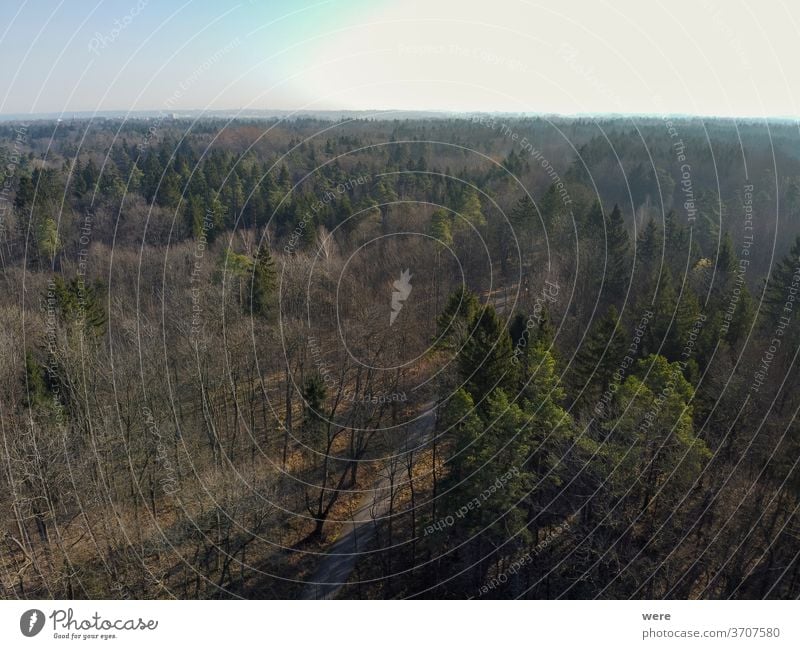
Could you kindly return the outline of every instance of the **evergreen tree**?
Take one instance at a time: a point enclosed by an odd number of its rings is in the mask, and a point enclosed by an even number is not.
[[[619,206],[615,205],[607,220],[606,233],[607,244],[606,249],[607,257],[605,283],[605,293],[608,299],[614,303],[621,303],[625,296],[630,279],[631,265],[628,234]]]
[[[637,261],[644,272],[648,274],[654,270],[656,265],[660,261],[662,244],[661,231],[653,218],[649,218],[641,235],[637,243]]]
[[[49,217],[40,216],[36,218],[35,231],[38,248],[40,256],[54,264],[56,254],[62,249],[62,243],[57,224],[55,220]]]
[[[456,227],[459,229],[466,225],[464,221],[474,227],[481,227],[486,225],[486,219],[483,213],[480,198],[477,191],[472,187],[468,187],[462,194],[457,212],[459,216],[456,220]]]
[[[81,198],[87,190],[86,182],[83,175],[83,167],[79,159],[76,159],[73,166],[70,182],[70,186],[74,195],[78,198]]]
[[[106,332],[107,316],[100,294],[104,291],[103,286],[99,282],[87,283],[76,278],[67,283],[61,276],[55,276],[53,280],[53,292],[56,304],[56,311],[61,322],[67,326],[82,325],[85,332],[98,336]]]
[[[675,211],[671,210],[665,218],[664,233],[664,241],[665,249],[669,254],[665,254],[665,259],[674,275],[683,274],[687,265],[687,260],[697,259],[699,255],[696,241],[692,238],[690,246],[690,233],[688,228],[680,222]]]
[[[253,313],[262,317],[268,317],[274,314],[277,304],[278,277],[274,261],[266,244],[258,251],[253,267],[252,290],[252,309]]]
[[[655,299],[653,307],[654,315],[647,330],[643,347],[645,353],[659,354],[665,357],[671,362],[680,360],[690,334],[697,322],[700,314],[700,307],[696,296],[688,284],[684,285],[680,294],[670,271],[666,269],[661,278],[659,285],[659,291]]]
[[[561,193],[554,182],[550,185],[541,202],[541,212],[548,238],[553,244],[566,242],[567,238],[570,233],[571,227],[569,220],[570,213],[562,198]]]
[[[581,225],[582,234],[587,237],[596,238],[602,241],[602,234],[604,230],[604,219],[602,206],[599,200],[595,199],[585,216]]]
[[[509,220],[514,228],[522,230],[528,229],[538,222],[539,218],[537,210],[535,205],[528,195],[524,194],[515,205],[511,211]]]
[[[30,350],[26,350],[25,357],[25,372],[22,383],[23,393],[23,402],[26,407],[32,408],[37,405],[47,403],[49,390],[44,371]]]
[[[722,278],[723,283],[735,274],[738,267],[738,261],[735,253],[733,249],[733,243],[729,232],[725,232],[719,247],[715,265],[717,273],[722,274]]]
[[[431,236],[443,244],[451,247],[453,243],[452,232],[452,220],[450,216],[445,210],[438,209],[431,215],[430,232]]]
[[[777,322],[787,301],[787,297],[794,281],[794,277],[800,270],[800,234],[795,239],[789,251],[775,266],[768,280],[764,296],[764,312],[773,324]]]
[[[615,417],[603,425],[609,436],[600,453],[606,460],[613,491],[620,495],[628,492],[626,509],[632,515],[648,512],[652,515],[657,509],[663,517],[673,512],[680,499],[686,496],[711,454],[703,442],[695,436],[692,415],[693,388],[685,378],[678,363],[670,363],[663,357],[654,355],[640,360],[635,374],[628,377],[615,395]]]
[[[326,389],[324,381],[318,374],[315,374],[305,381],[302,392],[304,404],[303,410],[304,414],[304,428],[310,432],[319,428],[320,423],[324,421],[324,415],[323,410],[326,397]]]
[[[574,398],[573,408],[589,407],[593,411],[601,396],[612,382],[613,375],[626,356],[626,343],[624,331],[621,326],[618,313],[615,307],[611,305],[605,315],[593,325],[576,354],[569,372],[570,395]]]
[[[470,327],[481,307],[477,296],[462,286],[450,295],[443,311],[437,318],[437,338],[439,347],[459,350],[470,333]]]
[[[515,367],[512,361],[512,352],[510,336],[491,305],[487,305],[475,314],[469,327],[470,331],[469,337],[461,350],[458,360],[461,376],[466,388],[479,407],[485,407],[484,400],[493,389],[514,386]]]
[[[438,430],[445,440],[452,440],[452,451],[445,463],[447,471],[447,477],[443,484],[444,491],[459,489],[460,483],[478,468],[478,448],[477,444],[484,429],[483,423],[478,415],[472,398],[466,390],[459,388],[440,408],[440,415],[437,421]],[[454,496],[461,497],[459,490]]]
[[[34,184],[30,176],[24,175],[20,177],[15,197],[14,205],[17,210],[24,213],[31,205],[33,201],[34,191]]]

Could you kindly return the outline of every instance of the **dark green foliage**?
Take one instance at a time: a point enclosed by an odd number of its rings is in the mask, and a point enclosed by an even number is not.
[[[691,402],[694,390],[685,379],[680,364],[669,362],[661,356],[653,355],[639,361],[636,374],[628,377],[615,395],[614,411],[616,416],[603,425],[609,437],[601,452],[611,466],[619,467],[612,475],[613,487],[620,495],[628,491],[626,502],[631,516],[650,510],[651,515],[657,510],[659,515],[666,516],[687,492],[711,455],[704,443],[696,437],[693,424]],[[660,492],[658,500],[653,497]]]
[[[513,355],[510,336],[492,306],[484,306],[473,318],[469,326],[470,334],[459,356],[459,369],[466,388],[479,407],[485,407],[484,398],[495,389],[514,386],[516,372],[512,360]]]
[[[450,489],[457,489],[461,482],[469,477],[476,467],[478,447],[476,445],[484,428],[483,423],[478,415],[472,398],[466,390],[459,388],[440,409],[440,417],[438,423],[439,431],[449,439],[453,439],[451,457],[445,462],[448,470],[448,478],[444,486],[445,490]]]
[[[651,218],[647,222],[637,244],[637,265],[640,264],[645,270],[652,270],[655,264],[660,260],[662,244],[662,232],[655,220]]]
[[[450,295],[443,311],[437,318],[437,338],[439,347],[451,349],[459,349],[469,335],[471,326],[477,313],[481,307],[476,295],[462,286],[456,291]]]
[[[74,279],[66,283],[61,276],[54,276],[53,284],[46,297],[48,302],[52,299],[59,318],[64,325],[83,327],[84,332],[97,336],[101,335],[106,332],[107,316],[102,297],[105,290],[104,286],[99,282],[87,283],[81,278]]]
[[[253,266],[252,287],[252,310],[254,314],[263,317],[274,316],[278,305],[277,294],[279,280],[274,261],[266,244],[259,251]]]
[[[48,383],[45,376],[45,371],[36,359],[31,351],[27,350],[25,356],[25,374],[23,378],[23,386],[24,402],[27,407],[32,408],[39,404],[45,403],[48,397],[49,392]]]
[[[601,396],[611,383],[613,375],[625,358],[628,344],[624,330],[621,326],[616,308],[611,306],[603,317],[592,326],[575,356],[569,372],[570,393],[574,399],[574,408],[588,408],[593,412]]]
[[[615,205],[608,218],[606,229],[607,243],[606,247],[607,259],[604,289],[607,299],[615,304],[621,304],[624,300],[630,279],[631,271],[631,263],[628,233],[619,206]]]
[[[539,215],[535,205],[528,195],[524,194],[515,205],[510,214],[510,219],[512,226],[516,229],[524,230],[539,224]]]
[[[778,320],[786,303],[796,275],[800,272],[800,234],[795,239],[789,251],[775,266],[767,283],[764,298],[764,312],[773,323]],[[800,284],[799,280],[796,285]]]
[[[452,246],[453,242],[452,232],[453,228],[453,221],[451,215],[444,210],[440,209],[433,212],[431,217],[430,230],[430,235],[443,244],[447,246]]]
[[[652,323],[648,328],[643,349],[645,353],[662,355],[672,362],[680,360],[692,329],[701,329],[699,301],[687,282],[681,287],[677,287],[670,271],[666,269],[660,280],[658,291],[654,302]]]
[[[586,214],[581,224],[583,234],[586,236],[597,237],[599,241],[603,242],[602,235],[605,229],[603,210],[602,206],[599,200],[595,200]]]

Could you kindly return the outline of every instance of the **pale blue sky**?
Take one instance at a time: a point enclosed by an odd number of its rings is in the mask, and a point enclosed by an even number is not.
[[[762,117],[800,115],[797,35],[800,31],[800,7],[788,0],[763,0],[757,4],[740,0],[641,0],[536,2],[532,0],[245,0],[238,2],[204,0],[2,0],[0,7],[0,114],[109,110],[268,109],[423,109],[565,113],[671,113]]]

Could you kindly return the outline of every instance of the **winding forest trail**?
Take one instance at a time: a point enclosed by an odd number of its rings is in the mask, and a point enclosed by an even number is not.
[[[342,535],[330,548],[311,577],[300,596],[300,599],[332,599],[348,580],[362,551],[366,548],[374,536],[376,528],[375,522],[386,515],[390,508],[391,484],[389,476],[381,472],[372,489],[364,494],[351,520],[343,526]],[[434,430],[436,401],[432,400],[424,405],[419,419],[415,422],[407,443],[410,448],[420,447],[425,444]]]

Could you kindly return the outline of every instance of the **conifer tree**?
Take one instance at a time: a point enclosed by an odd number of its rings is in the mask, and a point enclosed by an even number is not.
[[[470,333],[470,326],[481,307],[477,296],[462,286],[450,295],[443,311],[437,318],[437,333],[438,345],[443,348],[459,350]]]
[[[655,355],[639,360],[635,374],[628,377],[615,395],[615,417],[603,425],[609,437],[600,452],[606,460],[613,491],[619,494],[629,492],[626,509],[633,515],[657,510],[667,516],[691,487],[710,455],[706,445],[695,436],[692,415],[693,388],[685,378],[678,363],[670,363],[662,356]]]
[[[649,218],[641,234],[637,243],[637,265],[646,273],[650,273],[659,260],[662,246],[661,231],[653,218]]]
[[[460,218],[457,219],[457,227],[462,227],[466,226],[465,221],[475,227],[486,226],[486,217],[483,215],[481,202],[477,191],[472,187],[468,187],[463,193],[459,204],[458,213]]]
[[[275,268],[275,263],[270,253],[268,246],[264,244],[258,253],[253,268],[252,291],[252,305],[253,313],[263,317],[267,317],[273,314],[277,305],[278,274]]]
[[[616,308],[611,305],[605,315],[593,325],[576,354],[569,372],[570,395],[576,408],[587,407],[593,410],[605,390],[609,387],[614,373],[626,355],[626,341]]]
[[[431,236],[443,244],[449,246],[453,245],[452,230],[453,224],[450,215],[444,210],[438,209],[431,215],[430,232]]]
[[[605,286],[605,294],[612,303],[621,303],[625,296],[630,279],[631,265],[628,233],[619,206],[615,205],[607,219],[606,232],[606,250],[607,256]]]
[[[487,305],[475,314],[469,328],[469,336],[460,353],[458,359],[461,376],[466,388],[479,407],[485,406],[484,399],[493,389],[514,386],[515,366],[512,362],[512,352],[510,336],[491,305]]]
[[[788,292],[792,286],[794,277],[800,270],[800,234],[795,239],[789,251],[775,266],[768,280],[764,296],[764,312],[772,322],[776,322],[780,316],[787,300]]]

